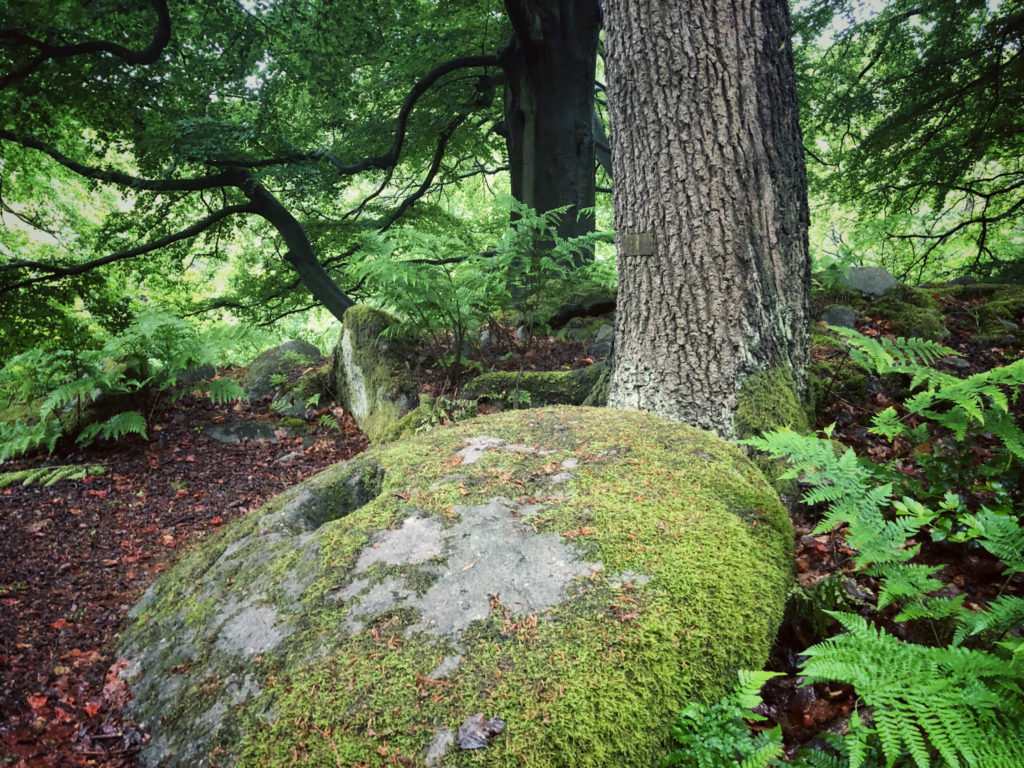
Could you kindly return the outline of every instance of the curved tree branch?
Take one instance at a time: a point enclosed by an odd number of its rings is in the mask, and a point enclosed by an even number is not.
[[[197,191],[226,186],[239,186],[243,175],[239,170],[233,169],[206,176],[181,179],[150,179],[134,176],[120,171],[82,164],[68,157],[55,148],[30,136],[23,136],[7,130],[0,129],[0,141],[8,141],[26,148],[42,152],[61,165],[86,178],[117,184],[133,189],[160,192],[183,191]]]
[[[45,274],[5,285],[0,285],[0,295],[25,286],[83,274],[105,265],[137,257],[160,249],[179,241],[193,238],[232,215],[258,212],[253,204],[226,206],[186,228],[145,244],[110,254],[106,256],[77,264],[63,265],[27,260],[19,260],[0,264],[0,271],[16,269],[29,269],[44,272]]]
[[[171,30],[171,19],[166,0],[150,0],[157,15],[157,23],[150,43],[142,50],[134,50],[113,42],[101,40],[88,40],[73,44],[57,45],[36,39],[17,29],[0,30],[0,45],[9,45],[30,47],[36,50],[36,56],[24,65],[0,77],[0,90],[24,79],[48,61],[62,60],[82,55],[107,54],[133,65],[148,65],[156,62],[170,40]]]
[[[470,68],[482,68],[502,65],[498,55],[475,55],[455,58],[435,67],[415,83],[405,98],[397,116],[392,143],[386,152],[350,163],[344,163],[328,151],[320,149],[309,152],[295,152],[264,159],[210,159],[210,163],[215,165],[254,169],[305,162],[319,162],[325,160],[331,163],[340,175],[352,175],[369,170],[389,170],[397,164],[405,141],[409,118],[419,99],[437,82],[446,75],[458,70]]]

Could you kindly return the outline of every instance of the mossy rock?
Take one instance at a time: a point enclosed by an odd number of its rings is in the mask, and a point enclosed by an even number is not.
[[[358,305],[346,310],[341,336],[333,354],[331,383],[339,401],[349,411],[372,442],[379,442],[393,435],[398,421],[419,404],[418,386],[411,369],[410,360],[414,358],[412,343],[390,334],[395,322],[387,313],[365,305]]]
[[[894,335],[906,337],[917,337],[940,341],[946,339],[949,335],[940,306],[928,290],[903,285],[899,285],[882,297],[873,299],[853,292],[840,289],[815,293],[811,298],[816,317],[820,316],[826,307],[836,304],[849,305],[860,317],[868,316],[887,320]]]
[[[283,385],[275,395],[272,406],[275,411],[285,416],[298,417],[304,416],[310,408],[325,405],[333,399],[334,395],[330,382],[332,373],[331,362],[324,362],[319,365],[304,372],[293,382]]]
[[[709,433],[638,412],[588,408],[546,408],[493,414],[375,449],[295,487],[197,547],[159,579],[134,609],[121,649],[133,695],[130,714],[153,734],[141,755],[143,765],[378,766],[648,768],[666,754],[673,715],[690,701],[715,699],[733,683],[736,669],[762,666],[778,627],[791,581],[791,524],[774,491],[740,450]],[[476,714],[505,721],[480,749],[462,750],[458,729]]]
[[[518,406],[581,405],[598,382],[607,367],[603,362],[581,368],[563,371],[497,371],[485,373],[473,379],[462,388],[461,397],[468,399],[484,399]]]
[[[1020,336],[1020,331],[1024,326],[1024,286],[1014,285],[1000,287],[992,293],[988,301],[978,309],[978,314],[980,333],[989,336],[1005,336],[1009,331],[1016,335]]]
[[[243,382],[250,398],[258,399],[270,396],[280,386],[284,383],[292,372],[298,367],[315,365],[321,362],[323,358],[319,350],[313,345],[301,340],[290,340],[265,351],[258,356],[249,366]]]

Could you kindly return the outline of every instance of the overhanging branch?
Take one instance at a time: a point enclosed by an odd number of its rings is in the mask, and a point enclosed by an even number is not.
[[[256,207],[250,204],[228,206],[217,211],[188,227],[153,241],[79,264],[62,265],[28,260],[19,260],[0,264],[0,271],[19,269],[34,270],[45,274],[0,286],[0,295],[29,285],[61,279],[86,273],[103,266],[137,257],[160,249],[180,241],[193,238],[232,215],[257,213]]]
[[[148,65],[156,61],[170,40],[171,20],[166,0],[150,0],[157,15],[157,23],[150,43],[142,50],[134,50],[113,42],[102,40],[88,40],[73,44],[56,45],[34,38],[18,29],[0,29],[0,46],[22,46],[34,49],[37,53],[28,63],[0,77],[0,90],[24,79],[48,61],[62,60],[82,55],[108,54],[132,65]]]

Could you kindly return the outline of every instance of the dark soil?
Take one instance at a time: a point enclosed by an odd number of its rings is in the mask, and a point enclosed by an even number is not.
[[[305,429],[285,428],[264,404],[215,406],[204,400],[185,398],[154,417],[149,442],[136,438],[4,465],[4,471],[46,464],[101,464],[107,472],[79,481],[62,481],[48,488],[17,485],[0,490],[0,765],[35,766],[130,766],[143,736],[120,715],[127,694],[116,674],[116,638],[131,605],[178,553],[218,528],[260,506],[266,499],[333,463],[365,450],[366,440],[353,421],[339,410],[333,414],[341,429],[320,424],[315,413]],[[202,432],[203,425],[241,421],[269,422],[276,427],[276,441],[245,441],[232,446],[213,441]]]

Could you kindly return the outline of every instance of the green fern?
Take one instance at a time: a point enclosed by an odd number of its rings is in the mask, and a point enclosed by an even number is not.
[[[63,480],[76,480],[81,479],[88,475],[103,475],[106,469],[101,465],[53,465],[0,473],[0,489],[20,482],[23,486],[38,485],[49,487]]]
[[[753,735],[745,723],[749,720],[765,720],[755,710],[762,702],[760,690],[765,683],[780,673],[768,672],[740,671],[738,685],[731,694],[712,704],[693,703],[684,708],[677,717],[671,731],[677,747],[662,762],[663,768],[764,768],[778,764],[783,752],[781,731],[778,727]]]
[[[801,672],[808,682],[836,682],[850,684],[872,712],[875,732],[889,766],[902,756],[909,756],[919,768],[930,768],[933,754],[938,754],[948,767],[986,765],[1010,767],[1024,765],[1024,744],[1005,741],[1024,711],[1022,691],[1024,667],[990,653],[957,647],[935,648],[902,642],[854,614],[834,613],[846,632],[807,649]]]
[[[218,405],[240,400],[246,399],[247,396],[246,391],[238,382],[230,378],[215,378],[204,382],[200,388],[204,391],[211,402]]]
[[[1002,595],[990,602],[984,609],[977,611],[961,611],[958,616],[958,627],[954,636],[954,644],[959,645],[970,639],[986,635],[992,635],[1000,637],[1013,630],[1020,630],[1024,625],[1024,597]]]
[[[91,424],[82,431],[76,440],[81,445],[89,444],[97,438],[114,440],[119,439],[129,434],[137,434],[144,438],[148,438],[146,421],[143,415],[137,411],[126,411],[115,415],[103,422]]]
[[[1001,514],[983,507],[977,514],[968,516],[965,519],[969,527],[969,536],[977,539],[985,549],[1004,563],[1006,575],[1024,573],[1024,528],[1016,518],[1007,514]]]

